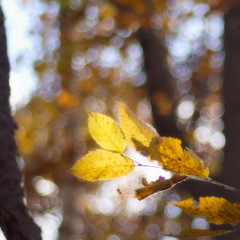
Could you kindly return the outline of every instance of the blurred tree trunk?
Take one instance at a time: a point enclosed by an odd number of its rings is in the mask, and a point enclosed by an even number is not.
[[[224,158],[222,174],[220,180],[226,184],[233,186],[236,188],[240,189],[240,4],[239,4],[232,7],[229,12],[225,16],[225,33],[224,37],[225,59],[224,70],[223,93],[223,97],[225,109],[224,118],[223,116],[224,124],[224,132],[226,139],[226,145],[224,149]],[[239,202],[239,194],[237,198],[233,198],[229,200],[234,200]]]
[[[225,125],[224,132],[226,139],[226,146],[224,150],[225,158],[222,166],[223,170],[221,176],[216,180],[239,189],[240,189],[240,177],[239,173],[240,167],[240,163],[239,159],[240,155],[240,66],[240,6],[239,4],[232,7],[225,17],[225,35],[224,35],[226,58],[225,56],[223,94],[225,108],[224,121]],[[143,49],[144,57],[144,67],[147,74],[147,80],[149,95],[151,100],[154,123],[160,135],[175,137],[182,139],[182,133],[177,129],[174,114],[174,103],[172,103],[173,95],[171,91],[170,74],[165,66],[163,55],[164,48],[159,40],[150,29],[139,28],[137,36]],[[225,197],[233,201],[239,201],[239,194],[234,193],[211,184],[197,181],[190,180],[181,184],[181,187],[186,188],[192,193],[194,197],[214,195],[220,197]],[[172,104],[169,112],[161,111],[161,101]]]
[[[164,48],[160,40],[154,33],[151,29],[144,29],[142,26],[137,33],[137,37],[142,47],[144,55],[144,68],[146,72],[147,76],[147,83],[149,96],[151,103],[152,109],[152,113],[154,125],[160,136],[164,136],[173,137],[181,139],[184,146],[185,144],[183,134],[177,127],[175,116],[175,112],[176,104],[173,99],[175,98],[173,95],[173,88],[171,85],[171,78],[170,73],[167,68],[164,59]],[[196,198],[200,196],[210,195],[208,194],[216,188],[207,183],[196,181],[189,180],[184,182],[177,186],[177,188],[190,191],[192,195]],[[210,185],[208,192],[205,187]]]
[[[152,29],[148,28],[141,27],[138,31],[136,35],[140,43],[143,50],[144,58],[144,68],[146,72],[147,76],[147,82],[149,97],[151,102],[154,124],[157,130],[161,136],[167,136],[176,137],[182,139],[182,135],[181,131],[177,128],[175,118],[175,104],[173,101],[174,98],[170,78],[170,74],[166,66],[164,58],[164,48],[162,45],[161,41],[154,33]]]
[[[240,190],[240,104],[240,4],[239,4],[232,7],[225,16],[225,26],[224,41],[225,57],[223,83],[223,96],[225,111],[223,119],[224,121],[224,132],[226,139],[226,145],[224,149],[224,160],[222,164],[222,174],[215,180],[234,187]],[[164,65],[162,50],[162,48],[158,41],[150,31],[139,29],[138,38],[143,49],[145,60],[144,62],[146,71],[148,78],[149,93],[151,100],[153,111],[153,116],[156,127],[159,133],[163,135],[182,138],[180,131],[176,127],[174,120],[173,110],[170,115],[164,116],[157,110],[158,108],[155,96],[158,92],[162,92],[167,95],[168,99],[172,97],[169,91],[169,75]],[[224,197],[231,201],[239,202],[239,194],[237,193],[228,191],[217,186],[202,182],[190,181],[182,183],[180,187],[187,187],[196,198],[200,196],[213,196]],[[219,236],[218,239],[224,240],[233,239],[231,240],[239,239],[238,234],[233,234],[230,236]],[[221,226],[222,230],[225,227]]]
[[[11,116],[11,112],[9,102],[10,89],[9,84],[9,74],[10,70],[9,61],[7,55],[7,47],[3,13],[0,6],[0,226],[5,236],[9,240],[37,240],[41,239],[40,230],[34,223],[27,210],[23,202],[23,190],[20,186],[21,180],[21,175],[18,168],[16,160],[17,158],[17,150],[14,138],[14,130],[16,129],[16,125]]]
[[[240,4],[236,4],[225,14],[224,21],[225,25],[224,42],[225,57],[223,81],[223,97],[225,112],[223,117],[224,123],[224,132],[226,140],[226,144],[224,150],[224,160],[222,164],[222,171],[220,176],[216,180],[230,186],[240,189],[240,160],[239,162],[240,154],[240,66]],[[214,188],[212,186],[206,189],[206,192],[212,195],[226,198],[227,199],[232,202],[239,202],[240,193],[237,193]],[[219,236],[218,240],[239,240],[239,230],[236,232],[231,234]],[[229,225],[221,226],[212,225],[211,229],[225,229],[229,228]]]
[[[225,26],[224,41],[225,59],[224,63],[223,86],[223,100],[225,111],[223,118],[224,122],[224,130],[223,130],[226,140],[226,144],[224,150],[224,160],[222,163],[222,171],[216,180],[227,185],[240,189],[240,160],[239,162],[240,154],[240,66],[240,3],[231,7],[224,17]],[[193,182],[192,187],[189,180],[189,188],[195,197],[212,195],[226,198],[230,201],[235,202],[239,202],[239,193],[223,189],[217,186],[201,182],[197,183]],[[220,239],[225,239],[223,235]]]

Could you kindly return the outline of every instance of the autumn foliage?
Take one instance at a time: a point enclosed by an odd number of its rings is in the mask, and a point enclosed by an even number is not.
[[[88,112],[89,117],[88,124],[90,134],[101,148],[90,152],[79,160],[70,170],[76,176],[89,181],[106,180],[123,176],[129,174],[133,170],[135,166],[141,167],[141,164],[131,159],[131,156],[126,156],[125,151],[128,145],[138,152],[147,157],[151,161],[157,161],[160,168],[173,173],[171,179],[165,179],[160,176],[157,181],[150,183],[143,179],[143,187],[135,190],[135,198],[141,200],[157,192],[167,190],[173,187],[177,184],[189,178],[195,178],[199,180],[208,178],[209,170],[204,164],[203,160],[198,157],[190,148],[183,149],[180,140],[175,138],[159,136],[155,129],[142,121],[132,112],[123,105],[118,103],[120,126],[111,118],[100,113]],[[240,223],[240,204],[232,204],[225,199],[213,197],[199,198],[199,204],[195,205],[193,199],[189,199],[179,202],[170,202],[168,203],[180,208],[185,212],[192,216],[204,216],[209,223],[218,224],[232,224],[234,227]],[[182,238],[190,238],[200,236],[210,236],[228,233],[232,231],[224,230],[210,230],[194,229],[192,230],[184,231],[177,235],[169,234],[167,235]]]
[[[204,0],[200,1],[184,0],[153,1],[147,0],[90,0],[52,1],[39,1],[44,9],[36,8],[41,15],[35,31],[40,31],[41,44],[39,57],[35,62],[35,68],[39,79],[37,92],[28,104],[17,111],[15,117],[19,127],[16,138],[18,143],[20,154],[24,160],[24,181],[30,211],[38,217],[47,215],[49,207],[59,213],[59,240],[76,238],[96,240],[111,238],[111,234],[117,234],[120,239],[156,239],[162,232],[178,234],[179,238],[223,234],[227,231],[192,230],[179,233],[181,229],[189,229],[190,222],[198,228],[194,218],[179,214],[171,218],[166,210],[173,206],[165,203],[189,199],[190,194],[203,196],[202,191],[208,196],[222,194],[217,187],[214,194],[204,187],[195,188],[196,181],[187,181],[192,178],[211,183],[208,173],[213,179],[224,173],[222,181],[239,188],[237,179],[238,173],[238,154],[229,147],[223,149],[225,138],[227,144],[238,147],[237,140],[230,141],[225,131],[229,125],[228,132],[240,136],[232,125],[233,116],[239,117],[234,101],[234,115],[230,115],[230,124],[221,117],[228,108],[227,101],[222,102],[222,91],[228,83],[228,91],[233,90],[231,78],[227,77],[227,84],[222,81],[222,72],[225,55],[223,49],[223,16],[235,0]],[[156,171],[160,169],[168,170],[169,178],[160,177],[148,182],[140,172],[137,178],[131,179],[133,173],[145,169]],[[118,197],[114,195],[113,199],[107,197],[108,189],[104,193],[104,199],[100,194],[107,184],[112,184],[127,181],[127,190],[120,188]],[[151,203],[155,206],[150,216],[146,208],[137,208],[136,212],[126,204],[118,205],[129,191],[135,198],[126,200],[141,205]],[[156,164],[147,168],[136,162],[127,153],[129,146],[149,160],[149,164]],[[55,191],[45,195],[39,192],[38,185],[45,180],[53,181]],[[125,103],[134,113],[118,103],[119,117],[118,125],[111,117],[115,112],[115,100]],[[103,204],[98,203],[107,199],[114,209],[111,213],[101,212]],[[79,156],[83,156],[70,170],[81,179],[80,183],[66,171],[71,167]],[[118,181],[96,182],[127,175]],[[233,31],[237,25],[231,19],[228,25]],[[196,200],[186,208],[201,206]],[[157,132],[149,125],[144,123],[141,119],[155,125]],[[155,235],[148,234],[152,226],[156,228]],[[232,53],[239,52],[231,48],[231,54],[225,54],[233,60]],[[16,65],[20,67],[22,57],[18,57]],[[88,109],[89,122],[87,131],[87,115],[84,109]],[[133,191],[132,187],[133,183],[139,184]],[[228,71],[233,75],[239,77],[233,70]],[[207,218],[207,213],[196,213]],[[181,139],[188,148],[182,148]],[[131,217],[126,217],[126,212],[131,212]],[[180,189],[186,183],[189,187]],[[230,104],[234,95],[230,94]],[[204,159],[204,163],[195,153]],[[230,199],[233,203],[239,199]],[[207,138],[202,134],[207,131]],[[154,194],[160,191],[165,194]],[[96,143],[100,146],[96,151]]]

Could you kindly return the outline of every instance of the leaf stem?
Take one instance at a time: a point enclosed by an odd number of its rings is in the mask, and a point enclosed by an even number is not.
[[[196,180],[198,181],[207,182],[218,186],[224,189],[239,193],[240,193],[240,190],[230,186],[224,184],[219,182],[215,181],[212,179],[208,177],[209,178],[203,178],[195,176],[189,175],[185,175],[190,179]],[[142,167],[157,168],[168,171],[168,170],[161,166],[154,166],[143,164],[140,163],[132,159],[125,155],[126,154],[121,153],[121,155],[130,159],[136,164],[135,167]],[[169,171],[176,174],[177,172]],[[178,173],[179,174],[181,174],[182,173]]]
[[[127,155],[123,153],[121,153],[121,157],[122,156],[129,159],[135,163],[136,164],[135,167],[151,167],[155,168],[164,169],[160,166],[154,166],[142,164],[138,162],[135,160],[134,160]]]
[[[136,164],[135,167],[147,167],[154,168],[163,169],[163,170],[165,169],[161,166],[155,166],[143,164],[140,163],[135,160],[134,160],[125,154],[123,153],[121,153],[122,156],[127,158],[134,162]]]
[[[232,191],[239,193],[240,193],[240,190],[230,186],[224,184],[213,180],[214,179],[208,178],[202,178],[193,176],[189,176],[190,179],[196,180],[204,182],[207,182],[218,186],[224,189]]]
[[[240,190],[230,186],[223,184],[213,180],[210,178],[209,177],[209,182],[213,184],[217,185],[225,189],[239,193],[240,193]]]
[[[143,167],[156,168],[164,170],[161,166],[154,166],[142,164],[135,161],[133,162],[137,163],[136,167]]]

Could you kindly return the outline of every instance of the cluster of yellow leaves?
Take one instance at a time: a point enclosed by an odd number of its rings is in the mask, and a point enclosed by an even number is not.
[[[113,119],[109,117],[102,114],[97,113],[89,112],[89,118],[88,125],[90,133],[93,138],[103,149],[100,149],[90,152],[82,158],[72,167],[70,171],[75,175],[83,179],[91,181],[101,180],[105,180],[123,176],[126,175],[132,171],[134,167],[134,163],[128,158],[122,155],[122,153],[126,147],[126,140],[123,133],[121,129]]]
[[[207,178],[209,174],[209,169],[204,167],[204,163],[193,151],[189,149],[185,150],[181,147],[181,140],[168,137],[160,137],[156,131],[138,118],[135,114],[122,105],[118,103],[120,117],[121,127],[129,144],[137,151],[146,156],[151,160],[157,160],[159,165],[165,170],[186,175],[190,175],[203,178]]]
[[[135,165],[134,162],[122,153],[126,150],[127,143],[137,151],[146,156],[151,160],[156,160],[161,167],[166,170],[183,175],[190,175],[203,178],[207,178],[209,173],[208,168],[205,168],[202,160],[189,149],[182,149],[180,140],[166,137],[160,137],[156,131],[138,118],[135,114],[119,103],[118,104],[120,123],[121,127],[111,118],[102,114],[89,112],[89,118],[88,125],[90,134],[102,149],[97,150],[89,153],[81,159],[71,168],[71,172],[81,178],[92,181],[97,180],[105,180],[126,175],[132,171]],[[158,191],[170,188],[178,182],[186,179],[186,176],[182,177],[173,177],[173,179],[177,179],[177,181],[167,180],[155,183],[150,185],[146,188],[148,193],[141,193],[142,197],[138,197],[138,191],[136,196],[140,199]]]
[[[124,153],[127,147],[127,143],[138,152],[145,156],[151,161],[156,160],[159,166],[166,170],[174,173],[170,179],[165,179],[161,177],[155,182],[149,183],[143,178],[143,187],[136,190],[135,195],[137,199],[141,200],[157,192],[170,189],[178,183],[184,181],[190,176],[208,180],[209,169],[204,166],[204,163],[191,149],[182,149],[180,140],[169,137],[160,137],[156,131],[150,126],[145,123],[123,105],[118,103],[120,126],[110,117],[98,113],[88,112],[89,116],[88,126],[90,134],[102,149],[98,149],[90,152],[79,160],[70,170],[75,175],[87,181],[105,180],[123,176],[128,174],[134,169],[135,165],[142,166],[136,162],[135,163],[128,157]],[[240,220],[240,204],[232,204],[222,198],[210,197],[201,198],[197,207],[191,198],[184,201],[176,203],[169,203],[180,208],[187,213],[193,216],[206,216],[208,223],[221,224],[229,223],[233,225],[239,224]],[[170,234],[167,236],[174,236],[180,238],[190,238],[198,236],[211,236],[229,233],[228,230],[213,231],[209,230],[193,229],[194,230],[184,231],[177,235]]]

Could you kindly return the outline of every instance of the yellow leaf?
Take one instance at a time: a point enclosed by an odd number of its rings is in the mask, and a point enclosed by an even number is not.
[[[156,131],[138,118],[134,113],[129,110],[122,104],[118,103],[121,127],[130,146],[142,154],[146,156],[151,160],[157,160],[159,165],[163,167],[166,170],[186,175],[195,176],[203,178],[207,178],[209,174],[209,169],[204,167],[204,163],[193,151],[189,149],[183,150],[181,144],[181,140],[168,137],[160,137]]]
[[[109,150],[121,153],[125,150],[126,146],[126,141],[123,133],[121,129],[113,119],[109,117],[102,114],[91,112],[89,112],[89,118],[88,123],[89,131],[94,140],[103,148]]]
[[[204,167],[204,162],[190,149],[183,150],[181,146],[181,140],[168,137],[162,137],[162,141],[160,145],[159,150],[161,158],[161,160],[159,163],[160,167],[161,166],[166,170],[187,175],[191,175],[199,177],[204,178],[208,177],[209,173],[209,169]]]
[[[146,156],[151,160],[157,159],[157,160],[161,161],[161,158],[159,154],[159,147],[161,143],[161,138],[156,131],[141,120],[131,111],[127,109],[124,105],[118,103],[119,114],[121,126],[126,138],[130,145],[132,147],[137,151]]]
[[[91,181],[102,180],[106,180],[123,176],[128,174],[134,169],[134,165],[132,161],[126,157],[124,157],[119,153],[112,152],[102,149],[98,149],[98,150],[90,152],[82,158],[76,162],[76,163],[70,170],[71,173],[85,180]]]
[[[142,200],[151,195],[158,192],[168,190],[175,186],[176,184],[181,182],[187,179],[187,177],[182,175],[176,174],[175,174],[171,177],[173,178],[167,179],[161,178],[154,182],[152,182],[148,184],[145,183],[145,186],[141,188],[135,190],[135,198],[139,199],[137,200]]]
[[[234,225],[240,221],[240,205],[236,203],[233,204],[229,202],[225,199],[224,198],[210,197],[200,197],[199,199],[199,203],[196,207],[192,198],[179,202],[175,203],[169,203],[180,208],[187,213],[192,216],[204,216],[206,217],[208,222],[210,223],[217,224],[230,224]]]
[[[182,238],[186,239],[187,238],[191,238],[207,236],[214,236],[226,234],[233,232],[229,230],[217,230],[199,229],[193,229],[191,230],[187,230],[175,235],[176,234],[164,234],[164,236],[168,236],[178,238]]]

